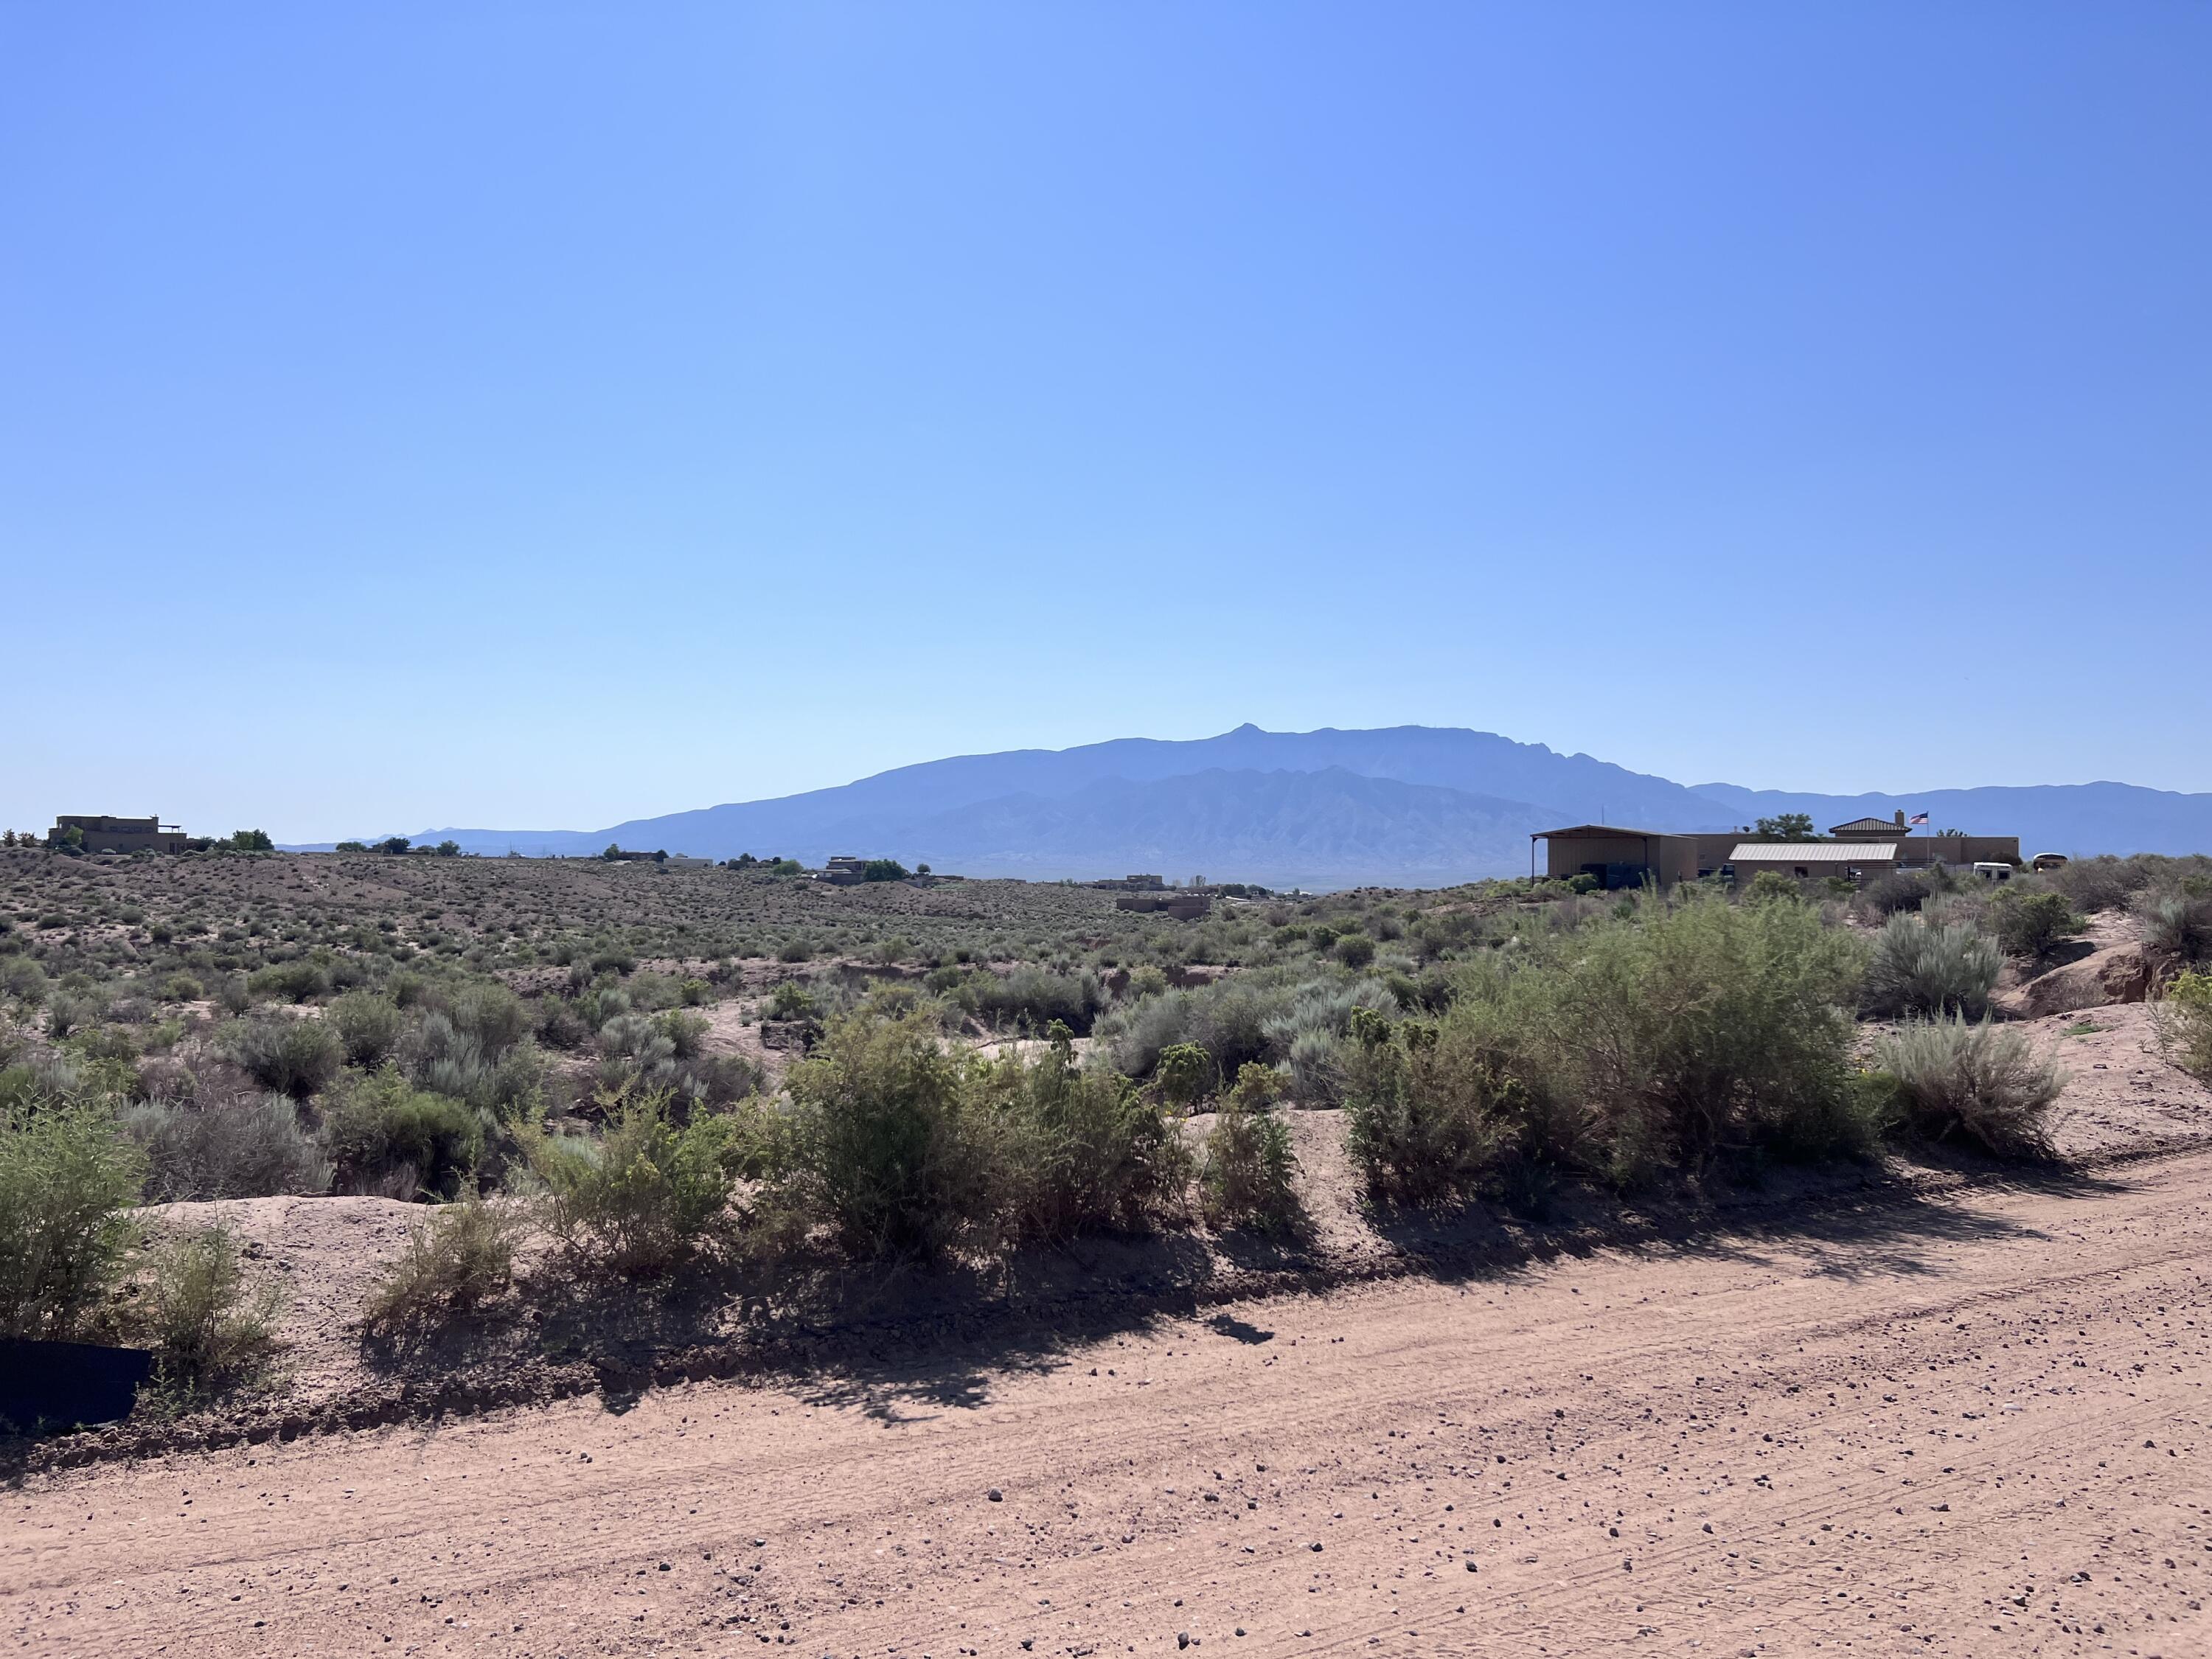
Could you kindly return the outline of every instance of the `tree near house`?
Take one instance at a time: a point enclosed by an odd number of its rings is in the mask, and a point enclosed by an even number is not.
[[[1810,815],[1803,813],[1787,813],[1758,818],[1755,826],[1756,833],[1762,838],[1788,842],[1801,842],[1816,839],[1814,830],[1814,821]]]

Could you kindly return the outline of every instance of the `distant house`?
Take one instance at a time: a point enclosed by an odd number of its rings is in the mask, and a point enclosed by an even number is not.
[[[1121,878],[1100,879],[1089,884],[1093,889],[1135,892],[1164,890],[1166,886],[1164,880],[1158,874],[1130,874]]]
[[[857,884],[865,881],[867,860],[851,856],[840,855],[829,857],[817,879],[838,885]]]
[[[47,833],[48,846],[61,844],[70,829],[79,832],[81,847],[87,852],[122,853],[138,851],[179,852],[185,850],[186,837],[179,826],[161,824],[157,816],[138,818],[100,815],[58,815],[53,829]]]
[[[1584,824],[1534,833],[1531,838],[1531,877],[1537,875],[1535,842],[1546,842],[1543,873],[1557,880],[1587,875],[1608,890],[1655,884],[1662,887],[1727,872],[1745,881],[1761,869],[1863,879],[1886,870],[1924,868],[1936,864],[1962,869],[1980,862],[2021,864],[2017,836],[1912,835],[1902,822],[1865,817],[1832,827],[1826,839],[1792,842],[1753,836],[1747,829],[1724,832],[1659,832],[1613,825]]]
[[[1115,899],[1115,908],[1119,910],[1139,913],[1164,913],[1176,920],[1193,920],[1206,915],[1212,909],[1213,896],[1210,891],[1181,891],[1125,895]]]

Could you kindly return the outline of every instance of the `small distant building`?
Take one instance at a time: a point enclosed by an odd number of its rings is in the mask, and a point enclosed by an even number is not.
[[[851,856],[839,855],[828,858],[818,879],[831,884],[842,885],[858,884],[864,881],[867,860]]]
[[[1101,879],[1089,884],[1093,889],[1134,892],[1165,890],[1166,884],[1163,878],[1156,874],[1130,874],[1122,878]]]
[[[156,816],[140,818],[99,815],[58,815],[53,829],[47,833],[48,846],[58,845],[65,837],[65,832],[73,829],[79,832],[82,848],[87,852],[120,853],[140,851],[182,852],[187,839],[179,825],[162,825]]]
[[[1115,901],[1117,910],[1141,913],[1164,913],[1176,920],[1193,920],[1207,915],[1212,907],[1213,895],[1207,891],[1182,891],[1124,895]]]

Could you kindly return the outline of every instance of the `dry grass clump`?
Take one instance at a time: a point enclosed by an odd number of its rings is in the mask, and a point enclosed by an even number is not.
[[[154,1248],[149,1285],[134,1320],[156,1352],[156,1376],[173,1394],[200,1395],[252,1376],[266,1364],[276,1349],[276,1324],[284,1300],[281,1285],[272,1283],[256,1289],[248,1283],[234,1234],[222,1225],[212,1225],[168,1237]]]
[[[2026,1036],[2017,1030],[1953,1014],[1908,1024],[1877,1046],[1877,1063],[1893,1079],[1909,1128],[1931,1140],[1964,1136],[2000,1157],[2045,1156],[2049,1151],[2044,1121],[2063,1086],[2064,1075],[2053,1063],[2036,1059]]]
[[[420,1331],[467,1316],[504,1293],[513,1282],[515,1251],[524,1227],[520,1216],[473,1196],[438,1208],[410,1225],[405,1249],[372,1291],[364,1307],[364,1322],[369,1328],[390,1332]]]
[[[144,1150],[149,1165],[145,1192],[149,1202],[199,1200],[327,1192],[331,1182],[331,1165],[315,1140],[301,1127],[294,1103],[280,1094],[200,1108],[155,1102],[137,1103],[124,1109],[118,1121],[121,1133]]]

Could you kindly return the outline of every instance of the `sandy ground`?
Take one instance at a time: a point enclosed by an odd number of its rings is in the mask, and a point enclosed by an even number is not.
[[[723,1654],[791,1647],[815,1656],[1175,1653],[1181,1641],[1248,1654],[2201,1653],[2212,1650],[2212,1474],[2206,1358],[2212,1335],[2212,1153],[2197,1150],[2106,1172],[1810,1211],[1790,1226],[1443,1281],[1415,1278],[1231,1307],[1009,1363],[977,1354],[773,1389],[706,1382],[647,1394],[624,1413],[592,1398],[432,1426],[400,1426],[29,1478],[0,1499],[0,1641],[35,1654]]]

